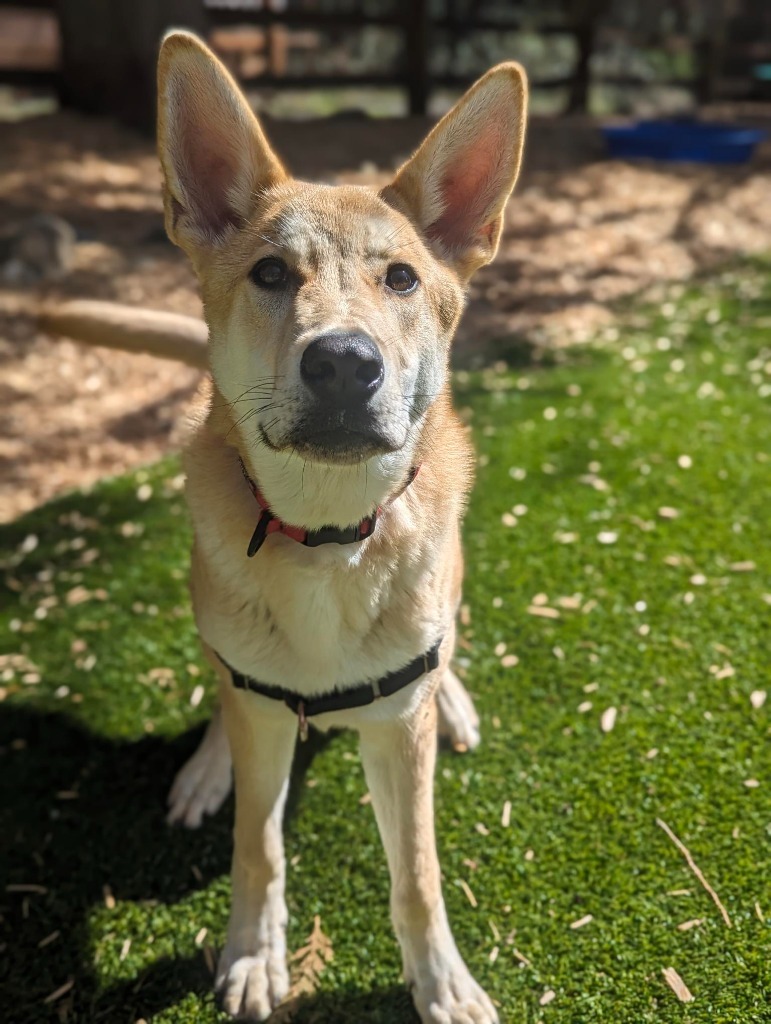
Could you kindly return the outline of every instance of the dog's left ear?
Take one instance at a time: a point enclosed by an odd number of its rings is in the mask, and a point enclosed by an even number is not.
[[[527,84],[524,70],[517,63],[504,63],[495,67],[479,80],[435,127],[412,158],[400,168],[393,183],[382,192],[383,198],[413,220],[441,257],[451,264],[463,281],[495,256],[501,232],[503,210],[519,174],[525,131]]]

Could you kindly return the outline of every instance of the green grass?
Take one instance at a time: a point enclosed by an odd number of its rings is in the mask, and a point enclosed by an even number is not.
[[[473,425],[482,462],[466,527],[468,624],[459,662],[483,715],[484,745],[472,756],[441,755],[437,774],[437,821],[447,900],[458,943],[477,977],[500,1002],[504,1021],[552,1024],[771,1022],[771,907],[769,706],[753,708],[750,693],[771,688],[771,548],[768,538],[770,484],[771,264],[751,263],[651,308],[629,310],[618,340],[573,353],[552,367],[457,374],[457,398]],[[211,700],[191,706],[200,660],[186,592],[189,529],[171,461],[46,506],[1,531],[6,558],[2,644],[34,664],[0,670],[0,773],[4,886],[37,885],[45,891],[2,893],[2,1017],[13,1024],[51,1020],[197,1022],[218,1021],[198,931],[216,948],[226,925],[232,803],[196,834],[168,830],[163,821],[165,794],[174,770],[194,748]],[[302,748],[288,818],[290,946],[299,947],[318,913],[336,951],[314,998],[295,1018],[302,1024],[408,1024],[413,1018],[388,920],[386,870],[370,807],[358,803],[365,790],[354,737],[341,735]],[[657,820],[658,816],[686,843],[731,916],[730,930]],[[662,979],[668,965],[680,972],[696,1000],[681,1005]],[[544,594],[559,619],[529,614]],[[520,663],[505,669],[494,649],[503,642]],[[615,729],[602,732],[601,715],[616,707]],[[43,1000],[71,978],[71,992],[48,1004]],[[501,522],[515,505],[527,506],[512,527]],[[513,804],[509,828],[500,824],[504,802]],[[457,883],[462,879],[474,890],[474,909]],[[593,921],[576,931],[569,924],[589,913]],[[684,932],[677,925],[695,918],[703,923]]]

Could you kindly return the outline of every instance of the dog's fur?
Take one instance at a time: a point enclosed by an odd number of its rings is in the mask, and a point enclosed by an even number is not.
[[[246,674],[309,696],[356,685],[402,668],[444,636],[438,668],[401,691],[364,708],[319,716],[314,725],[358,729],[364,766],[392,877],[392,911],[407,979],[423,1024],[490,1024],[498,1019],[493,1004],[474,981],[455,946],[444,909],[434,837],[432,795],[437,723],[457,746],[474,747],[480,738],[472,702],[450,668],[462,573],[459,526],[471,480],[472,457],[465,431],[451,408],[447,357],[470,275],[496,254],[504,207],[517,177],[523,141],[526,94],[524,74],[516,64],[502,64],[484,76],[434,130],[385,191],[308,184],[289,179],[227,71],[197,38],[177,31],[164,39],[159,62],[159,150],[163,169],[167,231],[191,258],[199,279],[210,333],[211,393],[208,411],[187,451],[188,497],[195,530],[191,590],[204,648],[220,680],[221,705],[198,752],[179,774],[170,797],[170,819],[194,827],[220,805],[230,786],[231,760],[237,789],[232,914],[216,980],[225,1008],[234,1015],[263,1021],[287,993],[282,815],[298,722],[282,703],[236,689],[215,652]],[[305,347],[325,332],[366,332],[382,354],[385,378],[368,405],[369,432],[352,428],[345,412],[318,407],[299,374]],[[253,560],[245,555],[259,510],[241,471],[239,457],[278,518],[306,529],[355,524],[381,506],[384,512],[372,537],[355,544],[307,548],[280,534],[271,535]],[[260,289],[249,272],[264,257],[278,257],[289,266],[289,282],[279,290]],[[420,283],[405,295],[385,286],[388,266],[409,264]],[[420,465],[419,476],[404,490],[411,469]]]

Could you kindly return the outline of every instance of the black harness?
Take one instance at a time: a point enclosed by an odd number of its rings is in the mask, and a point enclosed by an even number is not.
[[[284,703],[298,718],[299,735],[302,740],[308,739],[308,719],[324,713],[353,709],[371,704],[375,701],[392,695],[438,667],[441,638],[429,651],[414,659],[400,670],[390,673],[371,683],[362,684],[339,691],[335,690],[313,697],[307,697],[282,687],[261,682],[238,671],[218,655],[223,664],[230,671],[233,684],[236,688],[249,691]]]
[[[430,650],[418,656],[401,669],[386,675],[372,683],[365,683],[340,691],[335,690],[313,697],[308,697],[282,687],[261,682],[238,671],[218,654],[218,658],[230,673],[234,687],[283,702],[298,718],[299,734],[302,741],[308,737],[308,718],[334,711],[341,711],[366,706],[379,699],[392,695],[438,667],[441,637]],[[254,557],[271,532],[280,532],[304,545],[313,547],[328,543],[346,544],[362,541],[374,532],[382,509],[376,509],[372,516],[347,529],[327,528],[315,531],[308,531],[285,524],[273,516],[267,503],[241,461],[242,472],[261,510],[256,529],[247,551],[247,557]],[[410,486],[417,475],[419,467],[415,467],[410,473],[403,490]]]

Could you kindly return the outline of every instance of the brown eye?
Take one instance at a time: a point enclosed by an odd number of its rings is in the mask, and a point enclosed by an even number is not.
[[[287,282],[289,274],[287,266],[281,259],[274,257],[266,257],[259,261],[253,268],[250,276],[254,283],[265,289],[274,289],[279,288]]]
[[[403,293],[407,293],[412,291],[417,287],[418,279],[412,268],[404,264],[395,264],[388,268],[385,279],[385,282],[388,288],[396,292]]]

